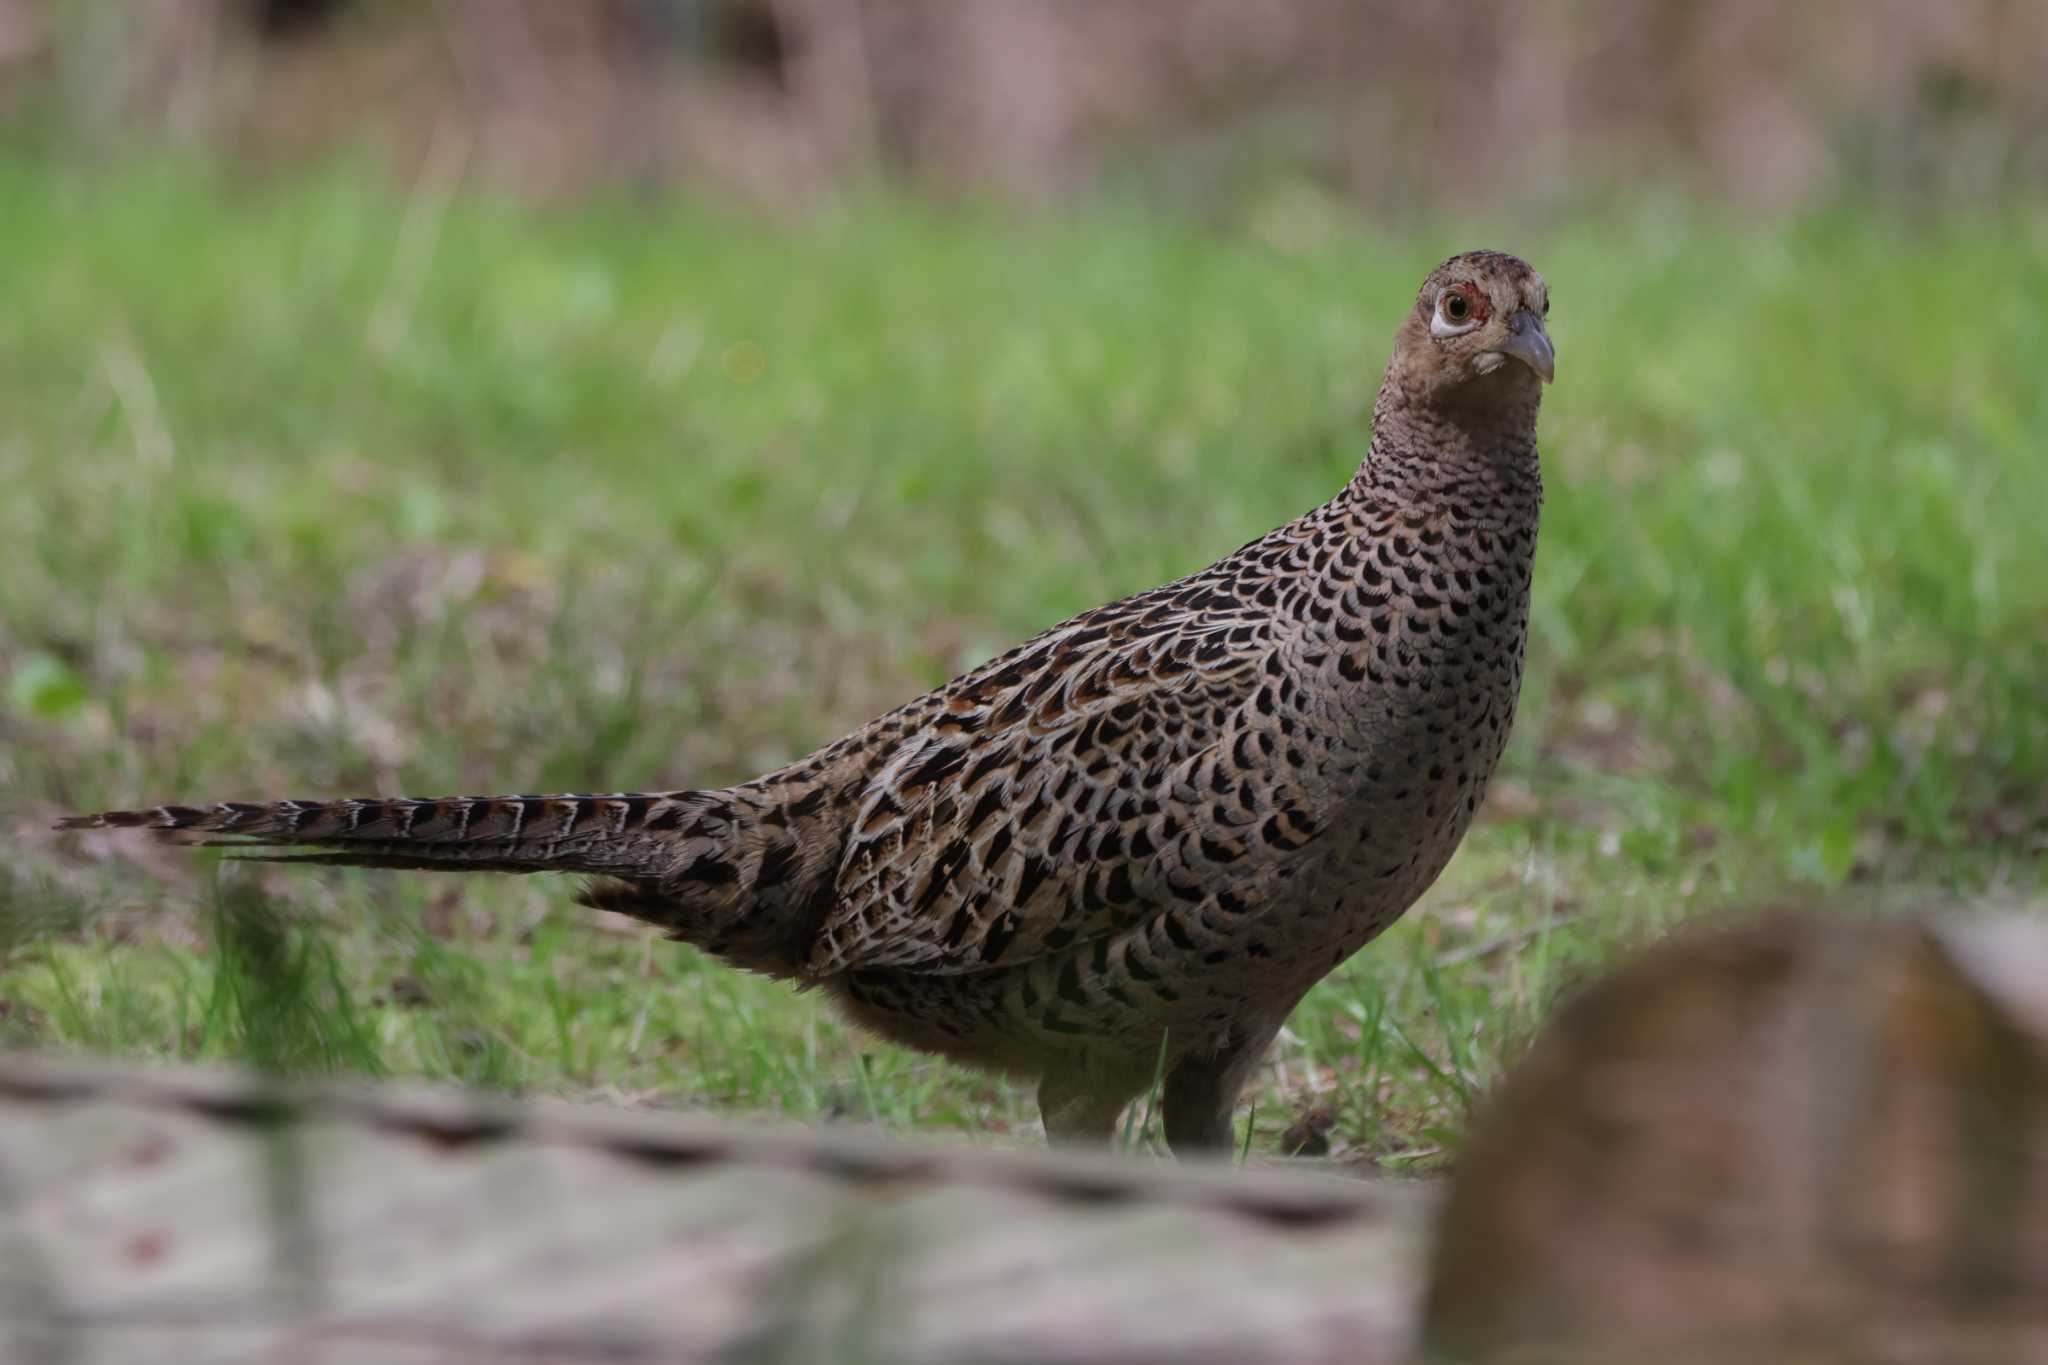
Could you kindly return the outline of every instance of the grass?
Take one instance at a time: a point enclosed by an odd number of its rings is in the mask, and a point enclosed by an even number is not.
[[[1547,488],[1527,692],[1495,800],[1427,904],[1314,991],[1256,1089],[1256,1149],[1317,1107],[1331,1110],[1339,1152],[1421,1168],[1453,1154],[1467,1109],[1569,983],[1682,918],[1766,899],[1892,906],[2034,894],[2048,843],[2048,385],[2048,207],[1908,224],[1852,211],[1746,231],[1667,206],[1531,231],[1304,232],[1186,226],[1106,205],[1033,222],[877,200],[776,224],[674,202],[538,210],[478,197],[406,196],[347,168],[255,184],[185,165],[82,172],[0,155],[0,791],[0,1042],[156,1057],[218,1058],[978,1135],[1031,1130],[1028,1094],[862,1038],[811,1000],[577,913],[559,881],[231,870],[135,843],[45,835],[57,812],[169,798],[717,785],[786,760],[1068,613],[1189,570],[1329,496],[1360,457],[1386,339],[1420,276],[1450,249],[1484,242],[1527,253],[1551,281],[1561,375],[1543,414]]]

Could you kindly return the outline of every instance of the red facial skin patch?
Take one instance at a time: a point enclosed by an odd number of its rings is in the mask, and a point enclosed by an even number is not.
[[[1452,287],[1452,291],[1458,293],[1466,299],[1469,307],[1468,317],[1475,322],[1483,325],[1490,317],[1490,310],[1487,296],[1474,283],[1463,283]]]

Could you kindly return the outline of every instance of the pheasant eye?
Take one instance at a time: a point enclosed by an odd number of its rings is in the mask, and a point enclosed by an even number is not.
[[[1470,292],[1470,286],[1453,286],[1439,293],[1430,325],[1431,332],[1435,337],[1444,338],[1465,333],[1478,325],[1482,315],[1479,305]]]

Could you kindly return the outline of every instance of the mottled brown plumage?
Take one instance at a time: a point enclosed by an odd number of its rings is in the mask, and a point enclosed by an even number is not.
[[[1039,1081],[1046,1128],[1055,1139],[1103,1139],[1164,1058],[1166,1134],[1176,1150],[1227,1144],[1234,1098],[1283,1020],[1307,988],[1400,916],[1441,871],[1470,823],[1506,740],[1519,688],[1540,492],[1534,423],[1551,362],[1545,284],[1516,257],[1478,251],[1433,271],[1400,329],[1374,413],[1370,455],[1335,499],[1189,577],[1081,614],[786,768],[729,789],[659,793],[169,806],[75,818],[66,827],[129,826],[219,832],[240,847],[316,846],[294,860],[381,867],[597,874],[583,900],[644,919],[736,965],[830,990],[859,1021],[900,1042]]]

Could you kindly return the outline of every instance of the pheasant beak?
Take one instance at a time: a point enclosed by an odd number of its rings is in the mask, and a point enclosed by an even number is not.
[[[1546,383],[1554,382],[1555,373],[1554,350],[1543,321],[1538,315],[1527,309],[1519,309],[1511,316],[1508,337],[1496,350],[1499,354],[1517,359],[1526,365]]]

